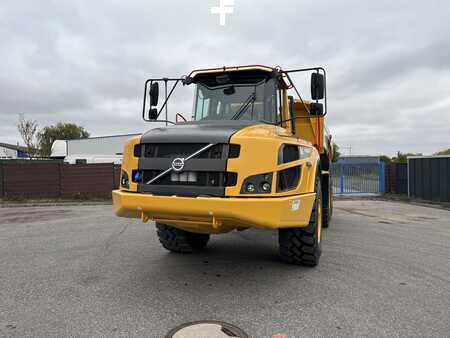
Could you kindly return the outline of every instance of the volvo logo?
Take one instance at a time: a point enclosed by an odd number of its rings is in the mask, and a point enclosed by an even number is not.
[[[179,172],[183,170],[185,161],[184,158],[175,158],[172,162],[172,168],[175,172]]]
[[[198,155],[216,145],[212,143],[205,146],[188,156],[184,158],[175,158],[172,162],[171,166],[170,167],[154,177],[147,182],[146,184],[151,184],[172,171],[179,172],[183,170],[184,168],[185,162],[197,156]]]

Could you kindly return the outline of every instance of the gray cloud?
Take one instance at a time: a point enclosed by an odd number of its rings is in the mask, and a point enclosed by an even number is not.
[[[143,83],[148,76],[177,76],[202,67],[255,63],[293,67],[325,65],[329,75],[329,125],[337,142],[343,146],[352,145],[353,152],[364,154],[394,153],[398,150],[430,153],[449,146],[450,24],[446,16],[450,9],[447,1],[301,1],[235,0],[235,13],[227,18],[227,27],[218,26],[218,16],[210,14],[210,7],[218,4],[217,0],[165,1],[51,1],[27,2],[3,0],[0,5],[0,141],[16,143],[19,139],[15,126],[19,112],[37,120],[41,126],[63,121],[70,121],[83,125],[94,135],[136,132],[152,127],[140,120]],[[192,105],[190,98],[191,88],[183,88],[170,104],[171,112],[181,111],[189,115]]]

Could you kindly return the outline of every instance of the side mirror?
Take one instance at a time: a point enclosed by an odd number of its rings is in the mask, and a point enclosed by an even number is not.
[[[323,109],[323,104],[319,103],[310,103],[309,112],[310,110],[310,115],[319,116],[323,116],[324,112]]]
[[[149,120],[157,120],[158,116],[158,110],[155,108],[150,108],[149,113]]]
[[[324,98],[325,87],[325,83],[323,74],[319,73],[312,73],[311,76],[311,96],[313,100],[320,100]]]
[[[158,105],[159,93],[159,84],[158,82],[154,82],[151,86],[149,91],[150,101],[150,105],[152,106],[156,106]]]

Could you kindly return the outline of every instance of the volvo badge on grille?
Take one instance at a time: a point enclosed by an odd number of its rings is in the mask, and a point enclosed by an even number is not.
[[[175,172],[179,172],[183,170],[184,166],[184,161],[186,161],[182,158],[175,158],[172,162],[172,168]]]
[[[156,176],[149,180],[146,184],[151,184],[167,174],[173,170],[173,171],[178,172],[182,171],[184,168],[185,162],[195,157],[205,151],[216,145],[211,143],[205,146],[188,156],[184,158],[175,158],[172,162],[171,166],[167,169]]]

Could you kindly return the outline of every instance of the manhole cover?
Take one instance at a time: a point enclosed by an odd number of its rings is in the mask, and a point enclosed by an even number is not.
[[[228,338],[232,337],[239,338],[248,338],[247,334],[239,328],[233,325],[224,322],[216,321],[199,321],[197,322],[192,322],[181,325],[173,329],[167,334],[166,338]]]

